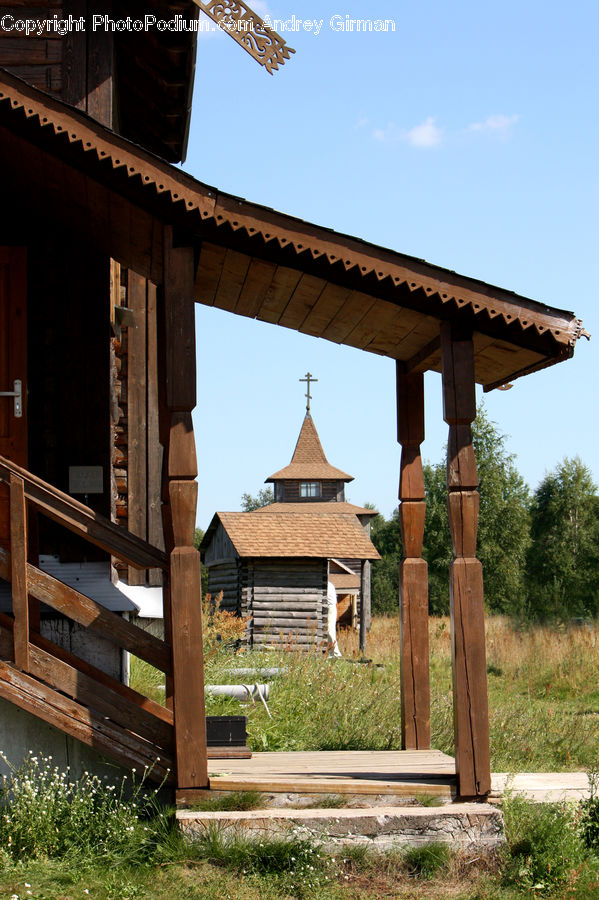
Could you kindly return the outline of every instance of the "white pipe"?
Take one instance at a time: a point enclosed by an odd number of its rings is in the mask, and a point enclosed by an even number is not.
[[[205,692],[213,696],[228,696],[240,700],[246,700],[258,698],[262,698],[268,701],[270,684],[254,684],[252,685],[205,685]]]

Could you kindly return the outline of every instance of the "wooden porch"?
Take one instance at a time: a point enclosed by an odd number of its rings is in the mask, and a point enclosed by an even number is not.
[[[279,793],[361,795],[365,798],[386,795],[402,798],[425,795],[438,797],[448,800],[455,796],[457,783],[454,759],[438,750],[405,751],[364,751],[262,752],[254,753],[251,759],[211,760],[208,765],[211,791],[256,791],[266,793]]]
[[[471,426],[476,413],[475,382],[489,390],[572,356],[583,326],[573,315],[418,260],[289,217],[209,188],[71,108],[0,72],[0,162],[9,174],[0,187],[6,224],[7,267],[36,269],[39,241],[60,230],[68,247],[75,238],[95,257],[103,275],[103,296],[90,298],[76,280],[72,286],[73,308],[105,304],[105,324],[108,330],[109,270],[113,261],[127,269],[138,294],[152,298],[152,360],[148,367],[156,383],[157,442],[162,446],[162,475],[150,498],[162,515],[164,551],[135,536],[9,460],[0,460],[0,480],[10,488],[10,539],[0,541],[2,577],[12,581],[13,617],[1,620],[0,695],[129,766],[150,765],[159,756],[183,804],[211,785],[237,784],[322,785],[321,791],[340,793],[343,785],[414,785],[427,772],[427,793],[440,777],[449,791],[456,779],[459,798],[484,797],[491,790],[485,654],[482,567],[476,557],[479,499]],[[193,544],[197,494],[197,459],[191,412],[196,405],[195,301],[389,357],[397,384],[397,436],[401,449],[399,498],[404,556],[400,570],[401,664],[401,711],[403,746],[412,754],[385,759],[367,753],[358,766],[356,757],[290,756],[284,760],[261,754],[247,762],[229,760],[208,770],[203,681],[200,560]],[[424,436],[424,371],[440,371],[443,383],[443,416],[448,426],[447,486],[454,559],[450,569],[456,762],[437,759],[444,772],[429,771],[422,761],[430,758],[430,715],[427,564],[422,555],[426,503],[420,449]],[[40,570],[28,548],[28,514],[32,508],[136,569],[161,569],[164,587],[165,641],[156,640]],[[165,672],[166,710],[78,659],[46,644],[39,633],[39,601],[104,636]],[[17,370],[7,380],[22,382],[26,416],[28,383]],[[141,492],[145,491],[145,458],[141,456]],[[67,314],[54,325],[69,333]]]

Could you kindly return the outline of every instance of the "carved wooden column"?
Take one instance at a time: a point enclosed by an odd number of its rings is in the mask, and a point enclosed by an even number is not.
[[[402,363],[397,362],[397,406],[398,440],[402,448],[401,454],[399,498],[401,503],[399,512],[402,538],[403,556],[399,569],[401,702],[402,749],[430,749],[430,701],[428,611],[428,573],[427,564],[422,555],[426,506],[420,445],[424,439],[424,397],[423,374],[404,374]]]
[[[200,557],[193,545],[197,496],[197,464],[191,412],[196,402],[194,279],[195,266],[193,247],[173,247],[171,228],[165,228],[164,257],[164,299],[166,402],[166,422],[163,434],[168,431],[168,445],[165,449],[165,496],[168,500],[167,516],[171,528],[165,528],[165,540],[169,557],[170,630],[172,637],[173,692],[177,774],[177,787],[183,801],[186,790],[208,787],[201,606]]]
[[[485,796],[490,790],[490,762],[482,567],[476,556],[479,502],[477,470],[472,441],[471,424],[476,414],[473,344],[471,330],[460,331],[453,322],[442,323],[442,372],[444,417],[449,426],[447,474],[449,517],[454,556],[450,569],[450,597],[452,642],[455,751],[459,795],[463,798]]]

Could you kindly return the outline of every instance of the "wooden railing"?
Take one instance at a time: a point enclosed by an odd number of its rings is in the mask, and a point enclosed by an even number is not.
[[[10,494],[10,551],[0,548],[0,577],[12,583],[13,618],[0,613],[0,695],[124,764],[152,768],[152,777],[171,781],[174,764],[173,712],[148,699],[89,663],[44,638],[30,620],[31,602],[43,603],[164,672],[167,678],[172,678],[171,650],[168,644],[132,624],[28,561],[28,505],[130,565],[143,569],[168,566],[166,554],[120,527],[6,459],[0,456],[0,481],[8,485]]]

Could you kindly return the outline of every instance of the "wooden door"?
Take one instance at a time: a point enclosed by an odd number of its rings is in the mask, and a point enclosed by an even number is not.
[[[13,392],[15,381],[20,381],[22,389],[21,410],[15,409],[15,398],[0,396],[0,454],[25,467],[27,463],[27,407],[26,403],[27,381],[26,359],[27,317],[26,288],[26,252],[24,248],[0,247],[0,392]],[[9,512],[8,489],[0,485],[0,546],[7,546],[9,535]]]

